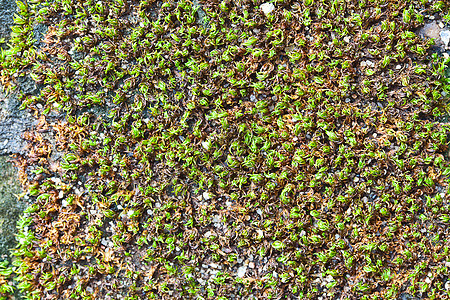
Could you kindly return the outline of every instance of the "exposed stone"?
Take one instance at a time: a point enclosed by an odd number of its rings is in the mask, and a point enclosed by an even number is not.
[[[20,183],[17,176],[17,171],[10,161],[8,162],[9,158],[5,156],[0,156],[0,255],[3,259],[9,255],[9,250],[15,247],[17,243],[14,236],[16,232],[16,223],[23,211],[26,207],[26,203],[22,200],[18,200],[18,196],[21,192]]]
[[[263,3],[260,7],[264,14],[267,15],[271,13],[275,8],[275,6],[271,3]]]
[[[440,37],[446,48],[448,48],[450,39],[450,32],[449,30],[445,30],[440,32]]]

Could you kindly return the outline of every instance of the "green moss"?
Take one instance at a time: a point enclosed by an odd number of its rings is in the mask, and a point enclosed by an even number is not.
[[[202,298],[310,298],[394,299],[404,292],[427,298],[445,297],[448,215],[447,197],[450,168],[446,155],[450,125],[438,121],[448,113],[448,80],[444,75],[447,62],[430,48],[433,42],[420,39],[413,32],[425,22],[424,14],[436,14],[449,8],[444,2],[412,1],[408,4],[386,1],[330,1],[274,1],[275,10],[265,15],[260,8],[262,1],[214,2],[117,1],[77,3],[40,1],[19,5],[23,20],[13,30],[12,48],[1,62],[1,77],[12,86],[15,72],[27,73],[44,88],[38,97],[23,96],[23,106],[35,110],[41,118],[39,128],[30,137],[28,161],[22,169],[42,170],[40,178],[29,177],[28,192],[35,202],[21,224],[20,243],[14,254],[21,259],[15,274],[22,290],[31,297],[69,297],[85,299]],[[37,48],[28,40],[29,26],[39,23],[51,25],[45,39],[48,48]],[[43,118],[62,111],[65,118],[52,123]],[[57,164],[50,158],[54,150],[62,155]]]

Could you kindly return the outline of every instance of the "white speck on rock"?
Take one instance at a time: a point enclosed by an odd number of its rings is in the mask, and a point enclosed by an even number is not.
[[[264,14],[267,15],[271,13],[275,8],[275,6],[271,3],[263,3],[260,7]]]
[[[246,266],[242,266],[238,268],[237,272],[237,276],[241,278],[243,278],[244,277],[247,270],[247,267]]]

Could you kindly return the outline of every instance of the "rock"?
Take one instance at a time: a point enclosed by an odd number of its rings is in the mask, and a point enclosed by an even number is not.
[[[5,38],[6,40],[9,36],[11,31],[10,28],[13,24],[13,16],[16,11],[16,4],[14,0],[0,0],[0,39]]]
[[[238,268],[237,272],[237,276],[241,278],[243,278],[244,277],[247,270],[247,267],[246,266],[242,266]]]
[[[450,39],[450,32],[449,30],[445,30],[440,32],[440,37],[446,48],[448,48]]]
[[[271,3],[263,3],[260,7],[264,14],[267,15],[271,13],[275,8],[275,6]]]
[[[212,195],[210,193],[206,192],[205,191],[202,195],[205,200],[208,200],[212,198]]]
[[[0,156],[0,255],[4,260],[4,257],[9,256],[9,250],[15,247],[17,243],[15,239],[15,235],[17,232],[16,227],[16,223],[26,206],[25,202],[17,199],[19,198],[15,197],[21,193],[21,188],[19,179],[17,175],[17,171],[13,165],[9,161],[8,163],[9,158],[4,156]]]
[[[440,34],[441,30],[436,22],[433,21],[433,22],[426,24],[419,30],[418,34],[423,38],[435,39],[436,43],[438,44],[442,43],[441,42]]]

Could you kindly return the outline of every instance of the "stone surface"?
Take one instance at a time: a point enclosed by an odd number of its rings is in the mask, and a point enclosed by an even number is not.
[[[7,95],[1,92],[3,90],[0,85],[0,259],[3,260],[8,258],[10,254],[10,249],[15,248],[17,243],[15,237],[16,231],[16,223],[26,206],[25,202],[18,199],[18,195],[22,193],[17,170],[10,161],[9,154],[24,153],[26,143],[21,136],[25,130],[30,130],[35,122],[30,113],[20,109],[21,104],[17,97],[17,92]],[[16,11],[16,5],[15,0],[0,0],[0,40],[8,40],[11,32],[10,28],[13,24],[13,16]],[[22,91],[27,94],[35,94],[40,92],[30,77],[19,77],[18,82],[19,86]],[[37,28],[36,32],[45,32],[46,28]],[[0,44],[3,49],[7,44]]]
[[[0,40],[3,38],[7,39],[7,36],[8,38],[11,31],[10,32],[10,27],[13,23],[13,14],[14,14],[16,10],[16,6],[15,1],[9,0],[0,0]]]
[[[446,48],[448,48],[450,39],[450,31],[448,30],[444,30],[440,32],[440,37]]]
[[[26,207],[26,203],[23,201],[19,201],[17,196],[22,192],[20,187],[16,169],[9,161],[8,163],[9,158],[4,156],[0,156],[0,257],[3,259],[9,255],[9,249],[14,248],[16,245],[14,234],[16,233],[16,222]]]
[[[418,35],[424,38],[434,39],[437,45],[442,45],[442,43],[440,35],[441,29],[435,21],[426,24],[419,30]]]

